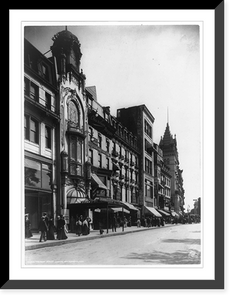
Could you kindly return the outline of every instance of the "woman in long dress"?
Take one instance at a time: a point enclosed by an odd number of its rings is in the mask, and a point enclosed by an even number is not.
[[[83,216],[82,215],[77,219],[76,224],[76,235],[80,236],[82,233],[83,220]]]
[[[57,239],[59,240],[63,240],[68,238],[66,234],[65,233],[65,221],[63,217],[64,216],[58,216],[57,227]]]
[[[33,236],[31,230],[31,225],[28,214],[26,214],[25,217],[25,238],[29,238]]]
[[[54,232],[55,226],[54,228],[54,223],[52,218],[49,218],[48,225],[48,232],[47,237],[48,235],[47,239],[49,240],[53,240],[55,239]]]

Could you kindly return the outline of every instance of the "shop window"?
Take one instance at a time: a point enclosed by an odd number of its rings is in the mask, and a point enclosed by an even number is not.
[[[31,187],[40,188],[41,186],[41,166],[40,162],[37,162],[33,160],[25,158],[25,185]]]
[[[38,161],[27,158],[25,158],[25,185],[29,187],[36,188],[40,188],[48,190],[51,190],[51,175],[52,177],[51,165],[49,164],[42,163]]]

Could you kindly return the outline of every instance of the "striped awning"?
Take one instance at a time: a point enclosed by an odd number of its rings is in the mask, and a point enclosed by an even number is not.
[[[162,216],[155,208],[151,207],[144,206],[145,210],[145,211],[149,212],[155,216],[158,217],[162,218]]]
[[[170,216],[170,213],[168,213],[162,210],[158,209],[157,209],[159,213],[165,216]]]
[[[139,211],[135,206],[127,202],[123,202],[123,203],[128,209],[132,210]]]
[[[96,186],[97,188],[102,189],[103,189],[107,190],[108,189],[100,179],[95,173],[92,173],[91,175],[92,181]]]
[[[69,190],[67,194],[67,198],[68,204],[74,204],[85,203],[89,203],[89,200],[85,192],[81,190],[77,190],[76,188],[73,188]]]

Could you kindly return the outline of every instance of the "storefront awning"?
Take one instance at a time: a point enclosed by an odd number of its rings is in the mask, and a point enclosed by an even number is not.
[[[158,209],[156,210],[161,214],[165,216],[170,216],[170,214],[162,210]]]
[[[123,208],[117,208],[119,207],[115,208],[110,208],[115,212],[122,212],[123,211],[125,213],[130,214],[130,211],[127,210]]]
[[[67,198],[68,204],[73,204],[88,203],[90,202],[86,194],[82,190],[78,190],[75,188],[73,188],[69,190],[67,194]]]
[[[175,217],[179,218],[180,217],[176,212],[172,211],[171,210],[171,214],[174,218]]]
[[[91,174],[92,181],[96,186],[98,188],[107,190],[108,189],[103,183],[98,176],[94,173]]]
[[[129,203],[125,202],[122,203],[128,208],[128,209],[136,211],[139,211],[135,206]]]
[[[162,216],[157,210],[152,207],[150,207],[144,206],[144,207],[146,211],[151,213],[152,214],[157,217],[162,217]]]

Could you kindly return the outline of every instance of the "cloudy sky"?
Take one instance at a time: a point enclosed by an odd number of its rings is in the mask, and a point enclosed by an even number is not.
[[[89,25],[68,26],[68,30],[77,36],[81,44],[82,57],[81,66],[86,77],[86,86],[96,86],[98,101],[104,106],[110,106],[112,114],[116,116],[116,109],[123,107],[145,104],[151,112],[155,118],[153,132],[154,142],[158,143],[165,130],[167,121],[167,108],[169,112],[169,122],[171,133],[177,137],[177,144],[179,153],[180,167],[183,171],[185,195],[185,209],[189,205],[193,209],[193,200],[201,196],[201,138],[200,57],[200,29],[198,25],[169,25],[165,22],[164,25],[141,23],[143,24],[128,25],[121,23],[114,25],[110,23]],[[25,37],[43,53],[47,52],[52,44],[51,38],[59,31],[64,30],[64,26],[36,26],[32,27],[25,27]],[[45,56],[51,56],[50,52]]]

